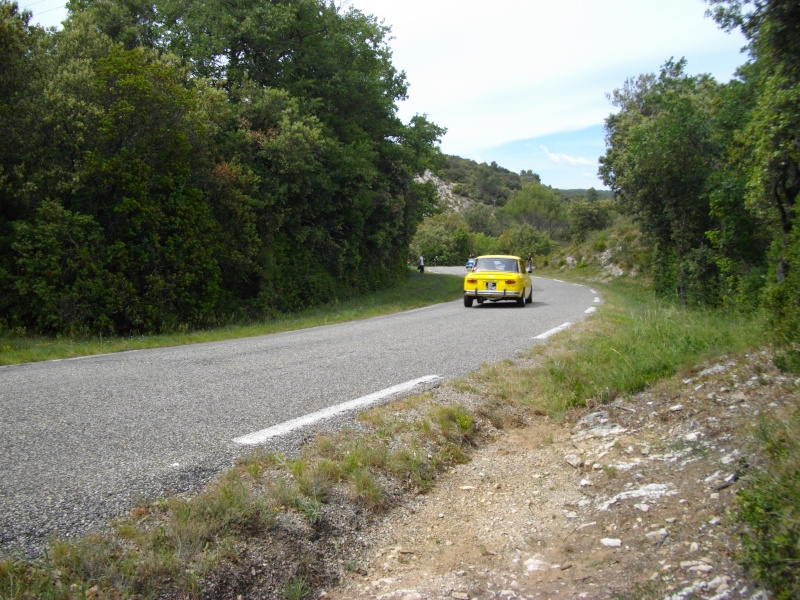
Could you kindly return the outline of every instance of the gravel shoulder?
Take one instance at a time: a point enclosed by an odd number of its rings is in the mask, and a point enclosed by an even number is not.
[[[468,464],[460,465],[441,478],[435,489],[396,508],[362,533],[356,568],[343,568],[341,585],[320,592],[317,597],[338,600],[357,598],[420,600],[424,599],[543,598],[662,598],[729,599],[769,597],[750,583],[737,562],[736,526],[731,513],[738,488],[746,481],[750,461],[749,431],[762,413],[779,417],[782,410],[797,402],[800,382],[776,372],[767,353],[755,353],[699,366],[692,373],[671,379],[644,393],[609,404],[575,409],[562,423],[543,417],[529,417],[523,427],[498,432],[494,442],[478,449]],[[446,387],[437,391],[445,402],[469,401]]]

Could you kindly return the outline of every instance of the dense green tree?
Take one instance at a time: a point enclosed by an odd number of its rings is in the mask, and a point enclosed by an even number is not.
[[[567,214],[569,225],[570,236],[575,241],[581,242],[585,240],[588,233],[604,229],[611,225],[615,214],[614,202],[605,200],[595,200],[574,201],[569,203],[567,207]]]
[[[40,103],[50,72],[51,39],[43,29],[29,25],[30,13],[26,11],[20,12],[16,2],[0,1],[0,102],[0,315],[14,315],[19,298],[14,281],[18,272],[14,258],[15,222],[32,219],[42,195],[37,178],[40,164],[35,158],[42,144],[47,144],[47,137],[43,130]]]
[[[756,99],[754,80],[751,73],[752,67],[745,66],[739,70],[740,79],[733,80],[721,89],[713,119],[713,131],[717,144],[726,149],[717,167],[708,179],[709,205],[712,227],[706,234],[715,254],[715,262],[720,275],[720,301],[726,305],[752,308],[759,304],[760,291],[766,282],[767,252],[771,242],[769,220],[762,210],[755,210],[747,201],[747,174],[740,164],[747,150],[740,142],[740,132],[746,124]]]
[[[553,246],[551,238],[547,233],[542,231],[527,223],[523,223],[512,227],[499,236],[497,244],[498,252],[522,257],[526,260],[528,256],[547,256],[552,250]]]
[[[195,88],[186,85],[185,73],[180,67],[141,48],[127,50],[111,45],[107,55],[93,61],[93,74],[86,93],[97,112],[94,119],[94,135],[82,148],[85,158],[80,169],[81,185],[71,193],[62,195],[69,208],[94,216],[103,227],[107,241],[113,248],[113,269],[121,274],[136,292],[126,300],[126,314],[116,322],[120,329],[156,330],[181,323],[204,324],[215,313],[221,272],[216,257],[221,251],[217,239],[218,225],[214,220],[198,175],[214,167],[207,143],[207,122],[199,109],[200,95]]]
[[[541,183],[541,179],[538,174],[529,169],[530,170],[522,170],[520,173],[520,178],[521,182],[535,181],[537,183]]]
[[[521,189],[508,202],[498,214],[508,217],[515,224],[528,224],[554,238],[563,238],[566,234],[568,227],[566,207],[557,191],[552,188],[533,181],[524,184]]]
[[[207,76],[223,85],[239,111],[246,131],[244,148],[229,145],[227,153],[247,157],[244,165],[259,174],[259,194],[263,203],[261,234],[267,249],[263,254],[264,292],[282,309],[335,294],[334,278],[346,289],[381,286],[398,273],[417,223],[434,208],[436,199],[432,186],[417,182],[415,177],[436,164],[435,143],[444,131],[418,115],[406,126],[396,117],[396,102],[406,97],[405,75],[394,68],[386,41],[388,28],[353,8],[342,13],[333,3],[307,0],[265,2],[245,0],[235,3],[216,1],[188,6],[166,0],[159,4],[166,26],[160,43],[186,59],[197,75]],[[274,100],[276,89],[289,113],[260,120],[253,114],[262,103],[253,99],[264,92]],[[299,277],[312,297],[297,298],[298,290],[286,290],[287,270],[298,264],[317,269]],[[258,136],[260,149],[253,154],[251,142]],[[301,251],[303,256],[292,256],[293,247]]]
[[[767,292],[768,303],[773,315],[776,335],[787,350],[787,359],[794,369],[800,368],[800,281],[795,271],[800,270],[797,227],[797,202],[800,195],[800,5],[793,0],[708,0],[717,21],[726,29],[740,28],[749,41],[749,50],[752,59],[747,71],[748,80],[753,87],[755,101],[737,140],[743,149],[735,166],[744,171],[746,190],[745,198],[752,210],[766,222],[772,222],[771,278]]]
[[[469,255],[473,251],[471,233],[467,224],[459,213],[453,212],[446,212],[429,217],[419,227],[411,245],[413,256],[425,255],[427,263],[432,264],[435,256],[439,259],[439,264],[454,265],[463,264]]]
[[[421,219],[437,210],[435,188],[417,177],[440,163],[437,142],[445,131],[419,115],[405,125],[397,116],[396,102],[406,97],[405,75],[392,67],[387,28],[371,16],[322,0],[211,0],[205,3],[80,0],[69,1],[70,16],[60,32],[31,27],[13,3],[1,0],[0,44],[9,67],[0,71],[0,132],[5,140],[0,152],[0,305],[6,325],[23,325],[45,331],[152,331],[205,324],[234,316],[255,317],[385,285],[402,274],[407,248]],[[51,253],[60,270],[42,258]],[[51,277],[37,280],[39,266]]]
[[[470,253],[476,256],[488,254],[495,254],[500,252],[498,238],[478,232],[472,236]]]
[[[713,275],[713,263],[707,261],[708,253],[696,251],[706,243],[706,232],[710,229],[709,202],[705,187],[721,150],[714,142],[711,125],[711,109],[720,87],[708,76],[691,77],[684,74],[685,61],[667,61],[658,76],[641,76],[613,93],[612,102],[621,110],[606,121],[609,150],[601,160],[600,172],[603,179],[639,217],[643,229],[654,245],[655,281],[660,293],[676,292],[684,303],[690,300],[689,296],[705,293],[690,289],[701,280],[688,274],[701,268],[704,280]]]
[[[490,235],[494,233],[497,226],[493,210],[487,205],[480,203],[474,202],[465,207],[461,212],[464,219],[472,231]]]
[[[108,249],[103,242],[102,229],[92,216],[69,212],[56,202],[45,202],[37,209],[33,221],[15,221],[15,240],[12,245],[18,256],[18,274],[13,285],[20,301],[11,306],[15,320],[39,331],[67,331],[71,333],[113,332],[115,328],[114,317],[125,310],[124,301],[133,294],[124,279],[111,273],[108,268]]]
[[[152,49],[159,43],[159,35],[164,23],[158,17],[159,8],[156,3],[143,0],[68,0],[66,6],[73,15],[91,11],[93,18],[93,22],[99,32],[130,50],[137,47]]]

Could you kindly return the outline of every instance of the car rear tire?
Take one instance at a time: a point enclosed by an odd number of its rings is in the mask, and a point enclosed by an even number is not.
[[[523,295],[518,299],[517,300],[517,305],[520,307],[525,307],[526,302],[524,290],[523,291]]]
[[[532,287],[530,291],[528,294],[526,302],[529,304],[533,303],[532,302]]]
[[[473,303],[473,298],[465,296],[464,299],[464,306],[468,308],[472,307]]]

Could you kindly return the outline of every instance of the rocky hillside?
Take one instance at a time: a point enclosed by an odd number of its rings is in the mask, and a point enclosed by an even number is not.
[[[580,598],[589,600],[614,598],[723,599],[767,599],[767,595],[751,585],[736,560],[738,543],[730,509],[751,465],[747,440],[756,418],[763,413],[779,413],[797,400],[797,383],[775,370],[767,353],[721,359],[629,399],[574,410],[563,423],[529,415],[522,427],[497,432],[496,443],[480,448],[469,463],[453,469],[431,494],[417,497],[387,515],[379,525],[363,535],[364,550],[355,568],[345,569],[343,586],[322,592],[319,597],[339,600],[362,598],[387,600]],[[452,389],[440,389],[443,402],[471,402],[473,397],[454,398]]]

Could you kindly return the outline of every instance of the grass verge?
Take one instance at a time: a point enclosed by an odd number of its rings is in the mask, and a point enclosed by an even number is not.
[[[591,284],[602,291],[605,304],[599,316],[558,335],[557,343],[534,347],[526,356],[538,359],[535,367],[521,368],[513,360],[485,366],[473,379],[477,382],[491,382],[487,389],[490,399],[515,402],[552,417],[573,406],[587,402],[600,404],[612,401],[618,396],[639,392],[660,379],[674,375],[712,357],[739,352],[759,346],[763,343],[764,323],[758,316],[708,310],[692,310],[657,300],[641,286],[619,282],[609,285]]]
[[[495,429],[521,424],[528,413],[543,413],[557,418],[573,405],[612,402],[616,397],[636,393],[664,377],[689,371],[703,361],[760,347],[764,325],[758,317],[708,311],[689,310],[656,301],[642,288],[622,282],[601,286],[606,303],[595,317],[553,338],[544,346],[537,346],[519,359],[486,366],[470,376],[447,384],[478,399],[473,406],[444,405],[430,392],[364,411],[351,428],[313,439],[296,457],[254,452],[202,493],[190,498],[172,498],[139,507],[113,524],[112,533],[53,543],[45,556],[35,559],[9,558],[0,561],[0,598],[140,597],[236,597],[253,591],[281,598],[302,598],[336,581],[339,569],[353,569],[352,557],[344,551],[333,562],[323,548],[352,545],[368,518],[412,495],[432,489],[441,471],[468,460],[475,446],[487,442]],[[789,589],[785,579],[773,579],[776,564],[789,573],[797,573],[797,508],[800,504],[799,425],[791,429],[773,424],[762,427],[761,448],[765,450],[764,480],[754,480],[740,508],[746,528],[745,559],[765,566],[758,580],[774,590]],[[259,566],[271,555],[270,568],[279,574],[268,580],[242,558],[260,546]],[[349,539],[342,522],[357,522]]]
[[[297,313],[283,314],[264,322],[197,331],[123,337],[95,337],[85,338],[58,336],[54,337],[34,336],[23,330],[0,330],[0,366],[148,348],[182,345],[249,337],[369,318],[452,300],[461,297],[463,281],[461,277],[445,275],[421,274],[416,271],[409,271],[406,280],[391,288],[370,294],[311,308]]]

